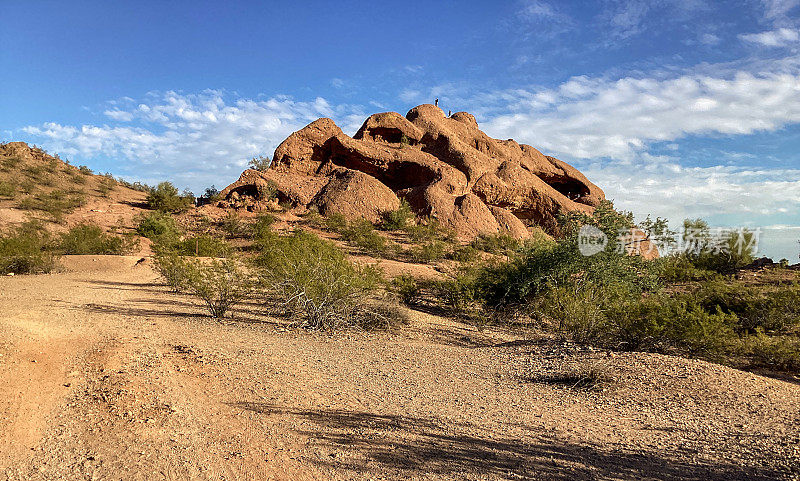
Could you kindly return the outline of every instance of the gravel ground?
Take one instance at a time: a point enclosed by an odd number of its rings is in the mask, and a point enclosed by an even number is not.
[[[466,325],[413,311],[411,325],[386,333],[349,332],[333,336],[286,329],[251,306],[236,313],[236,321],[219,323],[204,316],[199,303],[161,288],[147,263],[135,265],[137,258],[77,256],[67,259],[67,273],[0,278],[0,479],[751,479],[800,479],[800,386],[704,362],[654,354],[600,352],[544,339],[527,340],[500,330],[477,331]]]

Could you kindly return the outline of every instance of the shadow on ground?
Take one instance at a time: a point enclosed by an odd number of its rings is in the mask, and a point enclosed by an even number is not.
[[[353,411],[320,409],[304,410],[287,409],[261,403],[241,402],[231,406],[265,415],[300,418],[296,432],[307,437],[320,448],[335,451],[328,456],[323,456],[313,461],[345,475],[342,470],[369,475],[379,475],[399,479],[423,475],[454,478],[525,479],[642,479],[675,480],[697,479],[710,480],[772,480],[782,473],[733,465],[689,463],[658,452],[615,452],[595,446],[574,444],[540,433],[530,426],[524,438],[504,438],[487,432],[485,436],[475,434],[476,429],[464,424],[440,423],[433,419]]]

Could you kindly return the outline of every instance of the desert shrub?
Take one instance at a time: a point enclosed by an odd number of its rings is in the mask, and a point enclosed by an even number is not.
[[[692,220],[688,219],[684,221],[683,243],[685,252],[681,254],[697,269],[712,271],[725,274],[730,273],[754,261],[754,233],[748,230],[738,231],[732,230],[720,232],[718,238],[712,238],[711,232],[707,223],[701,219]]]
[[[696,281],[710,280],[719,277],[718,273],[713,271],[697,268],[686,256],[679,254],[673,254],[654,260],[653,264],[658,273],[659,278],[668,283]]]
[[[204,204],[206,204],[218,202],[221,198],[220,194],[217,188],[213,185],[205,189],[204,193],[200,196],[199,200]]]
[[[501,233],[494,234],[481,234],[472,241],[471,245],[473,248],[494,254],[500,254],[507,255],[512,253],[518,249],[521,245],[521,242],[507,233]]]
[[[630,302],[617,304],[609,313],[611,323],[608,331],[604,335],[612,345],[616,343],[623,349],[634,350],[676,351],[694,355],[715,358],[728,348],[736,337],[734,331],[738,318],[733,314],[707,310],[690,296],[678,296],[654,295]]]
[[[0,235],[0,274],[31,274],[52,272],[57,263],[57,256],[52,252],[50,235],[38,221],[29,221],[19,226],[8,229]]]
[[[460,246],[453,249],[448,255],[447,253],[447,258],[454,260],[461,263],[474,263],[481,260],[481,254],[479,250],[469,245],[465,246]]]
[[[146,201],[150,209],[172,213],[183,212],[193,205],[194,199],[193,194],[186,192],[180,195],[177,188],[169,182],[164,181],[158,184],[148,195]]]
[[[525,377],[526,381],[556,386],[560,386],[572,390],[582,390],[587,391],[604,390],[616,383],[617,379],[608,365],[602,362],[595,362],[591,363],[582,363],[575,365],[567,365],[554,372],[542,372],[539,370],[532,370]]]
[[[241,217],[235,212],[230,212],[221,220],[220,226],[228,238],[236,238],[244,235],[246,226]]]
[[[58,243],[58,247],[64,254],[71,255],[79,254],[106,255],[123,255],[131,251],[133,247],[131,240],[121,237],[105,233],[99,226],[87,224],[81,224],[72,228],[68,231],[62,234]]]
[[[266,171],[270,167],[271,163],[271,159],[267,156],[260,155],[252,158],[248,163],[248,166],[253,169],[260,171]]]
[[[420,263],[432,263],[440,260],[444,258],[448,252],[449,245],[445,242],[437,239],[431,239],[421,244],[414,246],[407,251],[407,253],[412,261]]]
[[[22,159],[17,156],[10,156],[0,160],[0,165],[3,170],[7,171],[18,166]]]
[[[7,197],[12,198],[16,195],[16,191],[17,187],[14,183],[7,181],[0,181],[0,197]]]
[[[78,173],[76,173],[70,176],[71,180],[74,184],[83,185],[87,183],[86,177]]]
[[[44,165],[36,164],[34,165],[27,165],[22,169],[22,173],[27,176],[34,179],[39,180],[47,174],[48,174],[48,166]]]
[[[79,172],[84,175],[86,176],[91,175],[93,175],[93,171],[91,169],[84,165],[80,165],[78,168]]]
[[[331,213],[325,217],[325,221],[324,221],[326,229],[335,232],[340,233],[348,227],[348,223],[346,217],[339,213]]]
[[[231,254],[231,246],[223,240],[209,235],[198,235],[180,240],[171,245],[164,247],[169,247],[179,254],[185,256],[214,257],[225,257]]]
[[[146,214],[140,214],[136,219],[137,225],[136,230],[139,235],[149,238],[156,243],[167,244],[171,244],[177,241],[180,235],[180,231],[174,219],[170,214],[162,212],[153,212]]]
[[[112,179],[106,178],[102,178],[97,187],[97,191],[104,197],[108,197],[110,193],[116,185],[116,182]]]
[[[178,269],[183,271],[181,275],[183,276],[180,286],[204,301],[211,316],[215,318],[223,318],[230,308],[244,300],[253,292],[255,284],[249,275],[235,259],[228,258],[220,260],[185,259]]]
[[[384,230],[401,230],[406,229],[414,218],[414,215],[409,204],[405,200],[401,200],[400,206],[395,210],[384,212],[382,218],[381,228]]]
[[[474,310],[477,306],[479,299],[475,275],[475,270],[461,270],[455,274],[452,278],[443,280],[438,280],[427,282],[425,287],[432,292],[434,297],[443,307],[456,313],[464,313],[467,311]]]
[[[587,284],[573,283],[549,291],[536,302],[536,313],[555,323],[557,331],[578,342],[621,350],[636,350],[666,352],[679,352],[707,357],[713,357],[722,353],[736,338],[734,330],[737,320],[735,315],[718,311],[708,311],[690,296],[671,296],[657,294],[641,297],[617,286],[602,286]]]
[[[370,254],[381,254],[385,252],[387,248],[387,243],[385,238],[375,231],[374,225],[365,219],[359,219],[349,223],[346,228],[340,230],[341,239],[349,243]]]
[[[368,311],[367,298],[377,289],[381,274],[376,268],[358,266],[349,261],[345,253],[334,244],[305,231],[296,231],[292,235],[283,237],[275,236],[270,244],[265,246],[257,261],[264,284],[276,297],[284,308],[303,319],[306,326],[317,329],[334,330],[344,326],[361,324],[369,316],[364,314]]]
[[[715,281],[701,284],[699,288],[691,293],[695,300],[705,309],[712,312],[717,310],[736,315],[738,320],[736,328],[739,333],[746,334],[751,334],[757,331],[762,331],[768,334],[774,334],[791,331],[800,324],[800,285],[796,284],[780,285],[769,287],[757,287],[744,285],[740,282],[729,282]]]
[[[259,241],[260,239],[264,239],[268,237],[273,233],[272,226],[277,221],[276,217],[270,214],[260,214],[255,221],[250,227],[251,235],[254,241]]]
[[[157,250],[153,258],[156,270],[160,275],[166,284],[175,292],[181,292],[187,287],[186,283],[187,279],[186,273],[187,273],[186,261],[174,251],[164,250]]]
[[[410,305],[417,303],[420,297],[422,290],[421,286],[417,279],[410,275],[401,275],[392,279],[390,286],[391,291],[396,295],[403,304]]]
[[[440,240],[451,241],[455,240],[455,234],[452,230],[443,228],[437,219],[427,219],[425,222],[414,225],[408,225],[405,229],[411,239],[415,242],[424,242],[432,240]]]
[[[62,190],[57,190],[47,193],[41,192],[27,198],[21,200],[17,203],[17,207],[24,210],[35,210],[44,212],[50,215],[56,221],[62,221],[64,216],[85,203],[85,196],[78,194],[71,194]]]
[[[755,334],[744,339],[742,343],[742,353],[749,357],[751,364],[755,367],[762,367],[787,371],[800,371],[800,339],[795,336],[770,336],[759,330]]]

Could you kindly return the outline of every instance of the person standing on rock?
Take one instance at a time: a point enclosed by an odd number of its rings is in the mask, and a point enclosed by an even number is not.
[[[435,104],[434,104],[437,108],[438,106],[438,98],[435,99]]]

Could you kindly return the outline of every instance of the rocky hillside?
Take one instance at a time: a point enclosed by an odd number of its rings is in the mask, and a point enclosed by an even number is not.
[[[121,225],[130,228],[134,216],[143,210],[146,194],[138,189],[138,185],[122,183],[109,175],[97,175],[84,166],[79,167],[73,166],[39,148],[30,146],[22,142],[0,143],[0,227],[21,222],[31,217],[47,221],[55,230],[80,223],[92,223],[107,229]]]
[[[308,207],[315,206],[324,215],[336,212],[351,218],[361,217],[375,222],[383,212],[396,209],[404,198],[418,216],[431,216],[463,238],[506,231],[519,238],[528,238],[530,227],[537,226],[552,234],[557,230],[556,215],[566,211],[591,211],[604,197],[603,192],[575,168],[532,147],[512,140],[493,139],[480,130],[474,116],[462,111],[447,117],[439,107],[425,104],[411,109],[404,117],[394,112],[374,114],[367,119],[354,137],[347,136],[330,118],[319,119],[291,135],[276,148],[271,166],[266,171],[246,170],[239,180],[222,191],[224,202],[233,207],[257,210],[276,190],[279,200]]]

